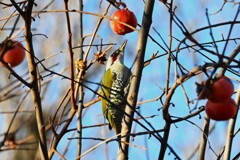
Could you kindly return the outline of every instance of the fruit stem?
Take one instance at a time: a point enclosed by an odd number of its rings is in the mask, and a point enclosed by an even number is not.
[[[120,1],[120,3],[119,1],[117,5],[120,9],[120,6],[123,6],[124,9],[127,9],[127,7],[125,3]]]

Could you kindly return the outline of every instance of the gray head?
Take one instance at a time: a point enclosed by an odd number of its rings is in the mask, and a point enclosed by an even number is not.
[[[114,52],[109,56],[107,61],[106,70],[108,69],[113,65],[117,63],[119,63],[123,64],[124,62],[124,51],[127,41],[126,39],[123,44]]]

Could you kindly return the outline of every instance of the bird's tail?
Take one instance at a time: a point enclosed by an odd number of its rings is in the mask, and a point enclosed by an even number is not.
[[[119,146],[119,150],[120,148],[123,153],[124,151],[122,145],[121,137],[122,139],[121,130],[122,129],[118,129],[117,131],[116,129],[117,139]]]

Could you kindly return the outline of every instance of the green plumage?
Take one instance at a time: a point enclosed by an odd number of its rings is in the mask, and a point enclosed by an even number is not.
[[[113,84],[113,79],[111,78],[113,78],[110,67],[104,74],[102,79],[101,86],[102,100],[102,111],[104,115],[104,116],[109,122],[109,126],[110,130],[112,128],[111,126],[116,126],[113,123],[113,121],[110,115],[108,117],[107,113],[108,111],[106,109],[107,105],[109,105],[109,99],[111,90],[112,82]],[[114,128],[115,128],[117,127],[112,127]]]
[[[104,73],[101,83],[101,93],[104,98],[102,100],[102,109],[103,113],[105,113],[107,101],[106,99],[108,99],[110,94],[110,89],[112,85],[113,79],[112,81],[112,77],[111,70],[109,69]],[[110,77],[108,78],[103,78],[105,77]]]
[[[124,113],[126,102],[126,94],[128,93],[124,93],[128,90],[126,88],[129,83],[129,78],[131,74],[131,71],[126,67],[122,65],[118,64],[114,65],[116,66],[113,66],[106,71],[103,76],[101,86],[102,104],[102,110],[105,117],[109,122],[109,129],[114,129],[116,133],[117,134],[121,132],[121,124]]]

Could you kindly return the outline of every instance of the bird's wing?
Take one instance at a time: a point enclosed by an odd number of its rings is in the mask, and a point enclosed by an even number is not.
[[[101,84],[101,88],[102,104],[102,111],[105,117],[108,119],[107,115],[106,114],[106,108],[107,102],[109,99],[111,88],[113,81],[112,77],[113,78],[110,67],[104,74],[102,78]]]

